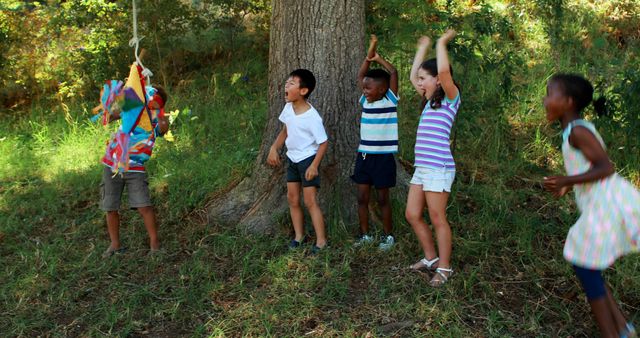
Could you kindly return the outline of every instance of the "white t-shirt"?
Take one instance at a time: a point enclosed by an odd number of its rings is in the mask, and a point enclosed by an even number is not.
[[[292,162],[297,163],[311,156],[316,154],[320,144],[326,142],[328,138],[323,125],[321,116],[312,105],[309,110],[297,116],[293,108],[292,103],[288,102],[284,107],[278,119],[285,124],[287,129],[287,136],[285,143],[287,151],[286,155]]]

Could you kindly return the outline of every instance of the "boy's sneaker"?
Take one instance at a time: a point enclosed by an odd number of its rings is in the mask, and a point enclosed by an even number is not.
[[[300,247],[301,246],[301,242],[297,241],[294,239],[292,239],[289,244],[288,247],[290,249],[295,249]]]
[[[394,236],[390,234],[391,235],[387,235],[383,236],[379,245],[379,249],[385,251],[386,251],[390,249],[394,246],[395,242],[395,240]]]
[[[363,234],[357,239],[354,245],[356,246],[360,246],[372,243],[374,240],[374,238],[373,237],[366,234]]]
[[[309,253],[310,256],[315,256],[324,251],[327,249],[327,245],[326,245],[321,248],[314,244],[311,249]]]
[[[110,247],[102,254],[102,258],[107,258],[111,257],[115,255],[120,255],[126,253],[127,249],[126,247],[121,247],[117,249],[113,249]]]

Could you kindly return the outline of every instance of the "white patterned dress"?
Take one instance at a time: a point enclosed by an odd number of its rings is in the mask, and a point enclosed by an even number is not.
[[[602,270],[612,265],[617,258],[626,254],[639,251],[640,241],[640,193],[630,182],[615,173],[609,177],[593,182],[575,185],[574,189],[577,205],[581,215],[575,224],[570,228],[566,241],[563,254],[566,260],[577,266],[591,269]],[[583,120],[577,120],[570,122],[563,133],[562,151],[566,170],[569,176],[582,174],[590,169],[591,164],[580,151],[569,144],[569,138],[572,128],[579,126],[585,127],[593,133],[604,148],[604,142],[592,124]]]

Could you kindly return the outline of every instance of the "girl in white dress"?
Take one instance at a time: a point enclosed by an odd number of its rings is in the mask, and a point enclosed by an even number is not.
[[[544,104],[547,119],[552,122],[559,120],[564,130],[562,150],[566,170],[569,176],[544,177],[544,187],[558,197],[563,196],[573,187],[580,216],[576,223],[569,231],[563,252],[565,259],[571,263],[584,289],[593,314],[603,337],[636,337],[636,331],[631,323],[627,323],[611,293],[605,285],[602,275],[602,271],[613,264],[617,258],[626,254],[638,251],[640,243],[640,193],[631,183],[617,174],[605,150],[605,146],[593,124],[581,119],[581,111],[592,102],[593,86],[581,76],[569,74],[556,74],[548,82]],[[602,111],[605,100],[599,99],[593,103],[597,113]]]

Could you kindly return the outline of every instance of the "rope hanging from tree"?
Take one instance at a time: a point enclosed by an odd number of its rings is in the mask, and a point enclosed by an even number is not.
[[[133,36],[129,43],[130,48],[135,46],[134,54],[137,64],[143,69],[142,74],[147,80],[147,84],[151,85],[150,77],[153,76],[153,72],[142,64],[139,54],[139,43],[145,36],[138,38],[137,29],[137,13],[136,0],[132,0],[133,14]]]

